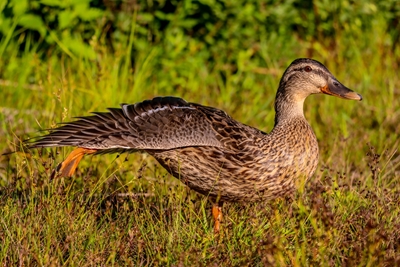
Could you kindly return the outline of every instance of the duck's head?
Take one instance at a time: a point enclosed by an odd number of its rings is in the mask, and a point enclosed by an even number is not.
[[[275,106],[276,114],[275,121],[276,125],[280,120],[284,120],[296,116],[304,116],[303,111],[303,105],[304,101],[309,95],[322,93],[346,99],[355,100],[362,100],[362,96],[359,94],[351,90],[338,81],[325,66],[318,61],[306,58],[295,59],[286,70],[283,75],[280,82],[276,97]]]
[[[296,99],[293,100],[303,100],[311,94],[316,94],[321,93],[339,97],[341,98],[353,100],[362,100],[362,96],[359,94],[354,92],[339,82],[325,66],[318,61],[306,58],[300,58],[292,62],[283,75],[280,84],[280,90]]]

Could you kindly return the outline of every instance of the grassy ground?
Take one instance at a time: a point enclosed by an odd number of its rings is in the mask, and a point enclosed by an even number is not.
[[[132,103],[159,95],[176,95],[191,101],[224,109],[236,119],[267,131],[273,127],[273,102],[280,76],[293,59],[310,55],[325,64],[343,84],[363,95],[363,102],[347,101],[327,96],[312,96],[306,101],[305,114],[315,131],[320,145],[320,166],[312,179],[291,198],[245,205],[231,203],[223,207],[225,215],[221,236],[215,237],[212,232],[210,205],[206,198],[190,191],[169,175],[150,157],[143,154],[94,156],[85,158],[73,179],[50,179],[52,170],[72,149],[49,149],[8,155],[0,157],[0,261],[2,265],[41,266],[99,266],[122,265],[227,266],[231,265],[266,266],[355,266],[400,265],[400,139],[400,81],[399,76],[400,48],[392,45],[381,20],[372,31],[338,35],[334,50],[320,42],[310,42],[295,36],[276,36],[238,51],[237,70],[232,72],[226,62],[208,62],[201,54],[204,48],[192,47],[190,38],[182,36],[165,41],[164,46],[152,46],[136,58],[133,66],[127,64],[126,57],[130,46],[118,47],[113,54],[100,44],[94,44],[98,58],[95,62],[75,57],[50,55],[44,59],[34,50],[18,51],[16,44],[9,43],[1,59],[0,152],[14,151],[19,147],[21,139],[40,134],[38,130],[54,127],[59,122],[72,120],[72,116],[87,115],[92,111],[104,111],[106,107],[116,107],[120,103]]]

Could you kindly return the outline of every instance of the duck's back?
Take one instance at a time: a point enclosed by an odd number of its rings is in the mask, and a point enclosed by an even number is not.
[[[214,121],[213,125],[216,135],[222,146],[218,147],[205,146],[185,147],[169,150],[161,150],[146,151],[157,159],[162,166],[188,186],[201,193],[223,201],[255,201],[275,198],[290,193],[296,188],[296,184],[301,178],[308,179],[315,171],[318,161],[318,145],[314,134],[310,126],[304,119],[299,119],[289,123],[283,127],[276,127],[272,133],[266,134],[254,128],[244,125],[221,113],[207,109],[206,112],[213,112],[208,115],[210,120]]]

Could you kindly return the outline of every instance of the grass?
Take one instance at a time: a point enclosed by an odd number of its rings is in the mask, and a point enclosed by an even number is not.
[[[206,266],[269,266],[393,266],[400,265],[400,184],[399,121],[400,111],[399,48],[391,49],[382,21],[378,20],[373,32],[353,32],[336,37],[338,46],[333,53],[321,43],[311,43],[295,36],[275,36],[260,42],[257,49],[245,47],[238,50],[237,70],[233,71],[228,63],[216,60],[210,64],[202,55],[204,48],[196,47],[189,37],[181,36],[166,40],[164,45],[154,46],[136,57],[133,65],[126,63],[127,51],[131,44],[117,48],[112,55],[101,42],[93,44],[99,59],[94,61],[51,54],[43,61],[41,52],[34,49],[20,52],[12,41],[4,48],[8,57],[0,59],[2,99],[0,105],[0,152],[18,150],[21,139],[39,134],[38,130],[56,126],[57,122],[70,121],[72,117],[104,110],[124,102],[132,103],[159,95],[178,95],[190,101],[222,108],[238,120],[267,131],[273,127],[273,101],[280,76],[291,61],[313,51],[313,57],[325,63],[341,82],[363,95],[363,102],[352,102],[326,96],[313,96],[306,100],[305,114],[315,131],[320,144],[320,165],[314,176],[293,197],[262,203],[237,204],[228,202],[224,207],[224,221],[221,235],[216,237],[212,232],[210,205],[206,198],[188,190],[145,154],[93,156],[86,157],[74,178],[49,179],[52,171],[71,149],[50,149],[11,154],[0,158],[0,261],[2,265],[41,266],[109,266],[113,265]]]

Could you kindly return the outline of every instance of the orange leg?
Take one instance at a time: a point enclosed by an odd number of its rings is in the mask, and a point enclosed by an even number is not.
[[[214,233],[217,234],[219,233],[220,229],[220,224],[222,221],[222,203],[216,203],[218,204],[214,204],[212,208],[212,213],[214,221]]]
[[[98,150],[83,148],[78,148],[74,150],[73,150],[65,160],[58,166],[58,170],[59,176],[64,177],[70,177],[74,174],[77,167],[84,155],[88,154],[92,154],[96,152]]]

